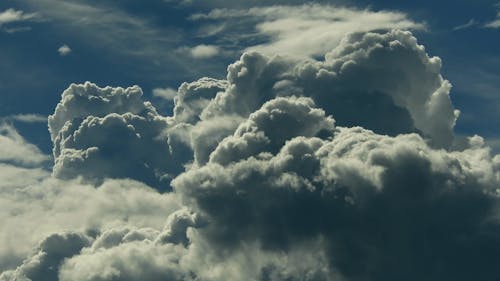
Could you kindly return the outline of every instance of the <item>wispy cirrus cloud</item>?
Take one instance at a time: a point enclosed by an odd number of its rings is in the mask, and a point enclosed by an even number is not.
[[[466,29],[477,25],[478,24],[476,20],[474,19],[470,19],[468,22],[454,27],[453,30],[456,31]]]
[[[288,5],[261,7],[255,7],[247,9],[214,9],[208,13],[191,15],[190,20],[205,22],[209,25],[213,25],[213,21],[227,24],[218,26],[218,33],[221,41],[227,44],[245,44],[248,50],[254,50],[268,54],[290,54],[298,56],[315,56],[327,52],[337,45],[343,36],[348,33],[373,31],[374,30],[407,29],[425,29],[425,24],[413,21],[405,14],[400,12],[374,11],[367,9],[346,8],[329,5],[309,4],[296,6]]]
[[[86,1],[73,0],[67,1],[41,0],[22,0],[30,9],[35,10],[45,18],[58,34],[65,34],[72,42],[72,46],[81,46],[86,50],[91,49],[100,52],[109,53],[111,58],[127,57],[120,62],[125,63],[139,62],[144,67],[154,67],[158,65],[168,65],[182,70],[186,58],[164,50],[173,50],[185,40],[186,32],[173,24],[158,24],[150,18],[137,15],[110,1],[96,2],[90,3]]]
[[[0,118],[0,121],[14,121],[28,123],[46,123],[47,121],[47,116],[41,115],[39,114],[30,113],[26,114],[16,114],[7,116]]]

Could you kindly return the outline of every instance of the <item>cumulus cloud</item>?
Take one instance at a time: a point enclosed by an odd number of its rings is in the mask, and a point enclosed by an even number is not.
[[[276,153],[263,153],[247,148],[247,154],[238,161],[230,163],[209,162],[202,167],[190,170],[174,180],[175,190],[183,195],[187,203],[210,219],[210,224],[201,231],[218,247],[227,251],[242,251],[247,243],[258,241],[266,252],[289,252],[302,242],[322,238],[321,246],[325,250],[331,272],[337,272],[347,280],[387,280],[388,271],[392,279],[409,278],[413,280],[441,280],[450,276],[459,280],[466,280],[479,276],[485,279],[496,277],[496,265],[500,259],[495,253],[500,241],[496,235],[499,224],[495,218],[498,204],[497,189],[499,177],[498,157],[492,157],[480,138],[471,139],[471,149],[451,153],[430,148],[416,133],[394,137],[384,136],[359,128],[337,128],[334,136],[323,138],[298,136],[291,139]],[[334,280],[334,276],[328,273],[318,280]],[[486,254],[490,259],[478,261],[482,253]],[[280,127],[291,132],[294,127]],[[233,157],[232,151],[227,151],[227,157]]]
[[[235,115],[246,117],[261,106],[265,101],[277,96],[304,95],[312,97],[319,106],[335,117],[339,125],[348,126],[362,126],[380,133],[394,135],[401,133],[418,132],[427,137],[438,147],[447,147],[453,142],[453,128],[459,113],[452,105],[449,95],[451,84],[440,75],[441,63],[439,57],[429,57],[425,50],[409,32],[393,31],[386,33],[351,34],[344,38],[336,48],[326,54],[324,60],[298,60],[294,58],[276,56],[270,57],[254,52],[244,54],[239,61],[228,67],[228,81],[230,85],[225,92],[218,94],[200,115],[207,120],[210,116]]]
[[[280,54],[291,54],[297,56],[313,56],[322,55],[338,44],[345,34],[351,32],[364,32],[377,30],[404,29],[424,29],[424,25],[410,20],[405,14],[396,12],[362,10],[317,4],[310,4],[306,5],[282,5],[248,8],[250,9],[215,9],[206,14],[196,14],[191,16],[191,20],[204,21],[220,21],[225,22],[226,33],[243,41],[250,45],[247,50],[255,50],[269,55]],[[236,30],[241,31],[242,25],[250,28],[245,34],[244,38],[238,35]],[[257,45],[251,41],[263,42]],[[236,38],[228,38],[230,42]],[[235,28],[235,32],[230,31]]]
[[[324,53],[322,58],[272,56],[250,51],[228,67],[227,80],[204,78],[180,86],[176,93],[170,92],[174,102],[173,116],[161,116],[151,103],[144,101],[140,87],[99,87],[91,83],[70,86],[63,94],[54,112],[48,119],[55,162],[51,176],[37,161],[29,165],[13,161],[19,156],[10,156],[0,167],[0,174],[8,180],[0,184],[0,209],[0,224],[9,231],[0,233],[1,280],[201,280],[205,281],[254,280],[374,280],[493,280],[498,277],[500,238],[500,155],[494,155],[481,137],[473,136],[459,149],[451,146],[454,140],[453,128],[458,115],[450,100],[451,84],[440,75],[441,60],[430,56],[410,32],[395,31],[352,33],[339,40],[336,47]],[[11,132],[5,134],[6,143],[20,143],[36,152],[23,138]]]
[[[61,56],[65,56],[71,53],[72,51],[72,49],[67,45],[65,44],[60,47],[59,47],[57,51],[58,51],[58,52]]]
[[[55,161],[53,174],[57,177],[67,179],[81,176],[90,181],[99,181],[105,178],[130,178],[137,179],[164,190],[168,188],[168,180],[173,172],[178,172],[182,165],[172,160],[167,139],[163,136],[163,132],[168,126],[166,118],[159,115],[151,103],[142,101],[142,90],[136,86],[128,88],[114,88],[110,87],[100,88],[91,82],[80,85],[73,84],[63,93],[61,102],[57,106],[53,115],[49,116],[49,128],[54,146],[53,152]]]

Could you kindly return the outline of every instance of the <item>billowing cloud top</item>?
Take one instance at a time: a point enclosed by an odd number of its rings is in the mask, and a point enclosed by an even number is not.
[[[174,98],[174,116],[162,117],[151,103],[143,101],[141,88],[101,88],[91,83],[70,85],[49,120],[54,159],[52,174],[35,165],[45,158],[10,127],[4,129],[3,141],[20,151],[2,158],[1,172],[10,175],[8,183],[0,184],[0,202],[10,210],[0,214],[0,221],[5,228],[0,245],[0,280],[214,280],[430,280],[495,280],[499,278],[500,226],[499,215],[500,155],[493,155],[480,136],[472,136],[461,149],[454,148],[454,126],[459,114],[450,100],[451,84],[441,76],[441,60],[430,56],[410,32],[396,30],[387,32],[359,32],[348,34],[319,59],[289,56],[271,56],[249,51],[228,67],[227,80],[204,78],[182,84]],[[24,152],[33,155],[27,163],[18,160]],[[17,138],[19,147],[12,144]]]
[[[133,178],[163,189],[168,187],[169,173],[174,169],[167,141],[161,135],[168,126],[166,118],[159,115],[151,103],[142,101],[142,90],[136,86],[124,89],[111,87],[101,88],[91,83],[80,85],[74,84],[64,91],[61,101],[57,106],[53,115],[49,116],[49,129],[54,146],[53,152],[55,160],[53,172],[56,177],[63,178],[72,178],[81,176],[91,181],[99,181],[107,177],[118,178]]]

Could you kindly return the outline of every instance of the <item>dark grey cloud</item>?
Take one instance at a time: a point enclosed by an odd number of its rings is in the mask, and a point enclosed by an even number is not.
[[[500,260],[498,231],[500,226],[497,219],[498,203],[497,191],[499,171],[498,159],[491,156],[487,147],[480,144],[463,151],[450,153],[430,148],[421,137],[415,134],[392,137],[378,135],[361,128],[338,128],[334,137],[325,139],[300,137],[293,138],[276,154],[248,156],[238,162],[225,165],[210,162],[200,168],[191,170],[175,179],[173,185],[184,197],[187,203],[206,216],[211,223],[200,231],[222,250],[239,252],[244,245],[257,241],[265,252],[292,251],[298,243],[321,238],[331,271],[337,271],[348,280],[441,280],[451,277],[456,280],[468,280],[472,278],[493,279],[499,277],[495,266]]]

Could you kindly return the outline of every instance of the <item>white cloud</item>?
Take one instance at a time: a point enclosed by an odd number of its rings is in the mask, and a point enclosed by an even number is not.
[[[194,58],[199,58],[201,59],[213,57],[219,54],[219,50],[217,46],[209,45],[199,45],[190,49],[191,56]]]
[[[496,19],[492,21],[485,24],[485,27],[490,28],[500,28],[500,12],[497,12],[497,14]]]
[[[326,59],[269,56],[255,52],[246,53],[228,68],[227,80],[204,78],[180,86],[174,99],[174,116],[162,117],[149,102],[144,101],[140,87],[99,87],[93,83],[72,84],[63,94],[49,123],[56,164],[51,175],[36,160],[29,166],[4,152],[6,163],[0,165],[0,223],[0,233],[0,280],[100,280],[189,280],[212,281],[252,280],[294,281],[373,280],[454,280],[493,280],[498,277],[500,237],[499,216],[500,155],[493,155],[480,136],[471,137],[461,149],[449,147],[457,115],[449,96],[451,84],[441,76],[441,60],[430,56],[410,32],[394,30],[387,32],[353,33],[342,38],[336,47],[322,54]],[[8,126],[3,135],[6,144],[33,147]],[[173,191],[162,193],[128,177],[148,183],[148,175],[161,182],[155,188],[172,185]]]
[[[2,12],[0,12],[0,26],[7,24],[16,22],[20,22],[30,20],[38,16],[37,15],[36,13],[26,13],[23,11],[10,8]]]
[[[81,176],[92,182],[99,182],[106,178],[130,178],[143,181],[162,190],[168,190],[170,178],[183,169],[182,159],[175,159],[171,152],[168,139],[162,134],[169,126],[167,118],[161,117],[151,103],[142,100],[142,90],[137,86],[126,88],[100,87],[88,82],[80,85],[73,84],[63,92],[62,98],[55,111],[48,119],[49,129],[54,146],[53,152],[55,160],[53,172],[56,177],[69,179]]]
[[[58,51],[58,52],[61,56],[65,56],[72,52],[72,49],[67,45],[65,44],[60,47],[59,47],[57,51]]]
[[[449,95],[452,85],[440,75],[441,61],[438,57],[429,57],[423,46],[419,45],[411,33],[396,30],[382,34],[377,33],[355,34],[348,35],[332,50],[327,53],[324,61],[275,56],[267,56],[254,52],[245,53],[240,60],[228,67],[228,80],[230,84],[225,92],[217,95],[206,107],[201,114],[202,119],[208,119],[212,116],[225,115],[234,115],[246,117],[261,106],[265,101],[277,96],[303,95],[311,97],[329,114],[334,115],[341,126],[362,126],[380,133],[392,135],[417,131],[430,138],[436,146],[448,147],[453,139],[453,128],[459,112],[453,108]]]
[[[459,25],[454,27],[453,30],[456,31],[466,29],[477,25],[478,23],[474,20],[476,19],[470,19],[467,23]]]
[[[177,49],[178,52],[184,53],[193,58],[198,59],[204,59],[211,58],[217,56],[220,52],[219,47],[212,45],[208,45],[203,44],[192,47],[182,47]]]
[[[15,128],[5,123],[0,123],[0,162],[12,162],[21,165],[25,165],[29,166],[33,165],[37,165],[49,160],[48,156],[43,154],[36,146],[25,141],[23,137],[17,132]]]
[[[153,96],[161,98],[166,100],[169,101],[173,100],[176,95],[177,95],[177,90],[176,90],[172,88],[157,88],[153,89]]]
[[[196,14],[190,17],[194,20],[215,20],[226,22],[226,29],[230,30],[232,26],[240,26],[245,23],[250,30],[243,34],[238,35],[248,40],[252,37],[261,41],[265,37],[267,42],[254,45],[250,42],[247,50],[255,50],[269,55],[278,54],[291,54],[297,56],[314,56],[323,54],[334,48],[347,33],[372,31],[377,30],[404,29],[424,29],[424,25],[410,20],[405,14],[397,12],[361,10],[328,5],[310,4],[298,6],[278,6],[258,7],[247,9],[215,9],[207,14]],[[251,29],[256,28],[256,33]]]
[[[45,116],[38,114],[14,114],[16,115],[5,116],[7,117],[0,118],[1,119],[8,121],[14,121],[28,123],[46,123],[47,121],[47,116]]]

